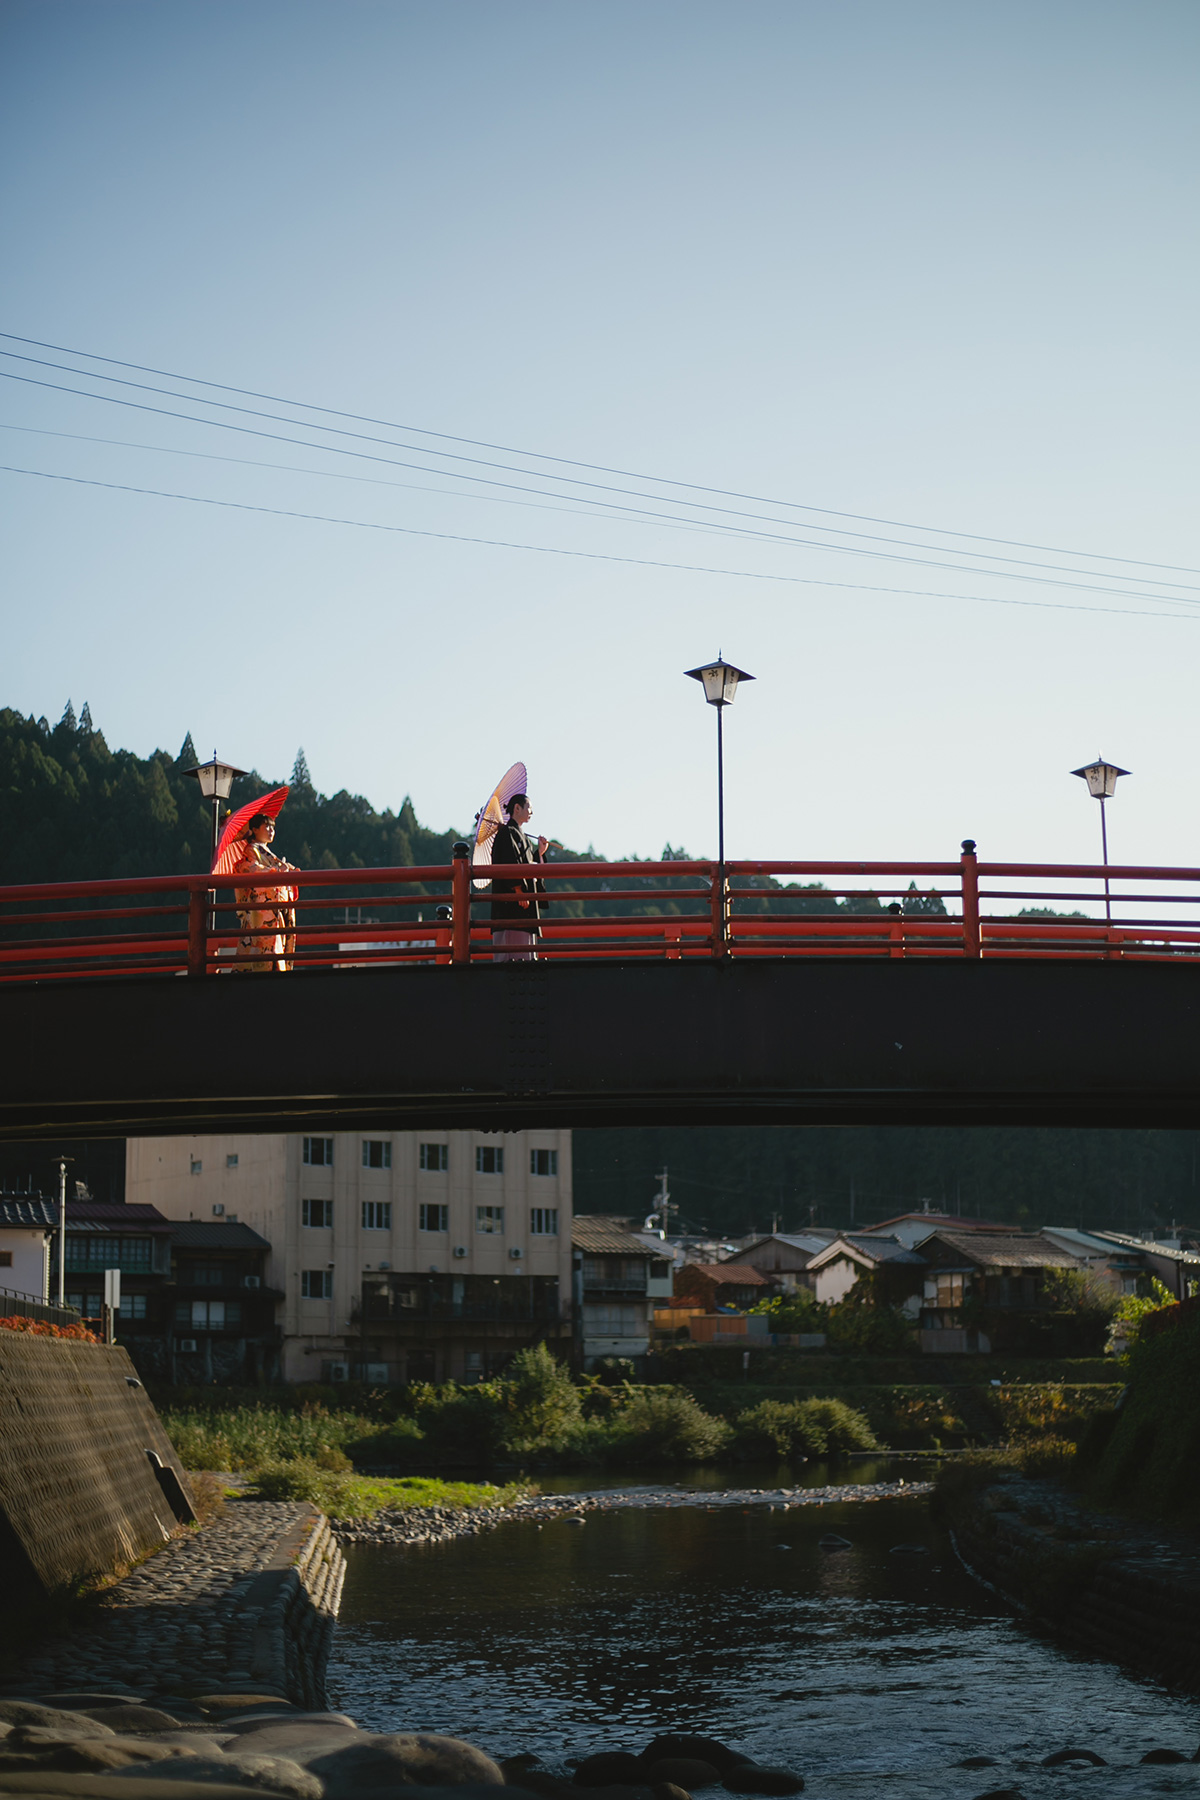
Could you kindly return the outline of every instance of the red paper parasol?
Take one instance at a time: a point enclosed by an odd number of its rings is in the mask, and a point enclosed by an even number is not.
[[[527,793],[527,771],[524,763],[516,763],[504,775],[477,816],[475,837],[472,854],[472,865],[489,867],[491,863],[491,846],[497,830],[506,818],[505,807],[515,794]],[[474,881],[476,889],[485,889],[489,882],[487,877]]]
[[[223,876],[231,875],[244,854],[244,833],[248,821],[257,814],[262,813],[274,818],[278,815],[289,793],[289,786],[284,785],[247,803],[230,816],[224,826],[210,873]]]

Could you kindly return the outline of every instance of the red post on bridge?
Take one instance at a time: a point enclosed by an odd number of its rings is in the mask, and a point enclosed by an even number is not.
[[[454,965],[467,964],[470,959],[470,853],[467,844],[457,842],[453,847],[451,904],[452,908],[451,960]]]
[[[981,954],[981,940],[979,906],[978,871],[975,840],[962,840],[961,873],[961,888],[963,931],[963,954],[968,957],[979,958]]]
[[[187,972],[189,976],[205,976],[207,971],[208,906],[209,896],[207,891],[198,887],[191,887],[188,897],[188,935]]]

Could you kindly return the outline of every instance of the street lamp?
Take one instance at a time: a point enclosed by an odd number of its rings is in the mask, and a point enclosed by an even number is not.
[[[210,862],[215,858],[220,832],[220,802],[229,798],[233,781],[248,772],[234,766],[225,764],[219,760],[214,748],[213,757],[209,761],[183,772],[188,776],[197,779],[203,796],[212,801],[212,851]]]
[[[688,676],[702,683],[707,702],[717,709],[718,813],[719,854],[718,887],[722,909],[725,905],[725,876],[722,715],[724,707],[733,702],[739,681],[748,681],[756,678],[725,662],[720,652],[714,663],[684,672]]]
[[[1108,860],[1105,801],[1114,795],[1117,779],[1131,772],[1105,762],[1100,756],[1092,763],[1070,773],[1086,781],[1090,795],[1099,801],[1101,810],[1102,856],[1106,872],[1104,879],[1106,906],[1106,920],[1111,926],[1111,905],[1109,879],[1107,874]]]

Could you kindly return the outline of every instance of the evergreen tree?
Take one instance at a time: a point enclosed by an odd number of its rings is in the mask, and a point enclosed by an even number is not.
[[[293,789],[311,791],[312,783],[304,750],[301,746],[296,753],[292,772],[290,784]]]
[[[185,769],[197,766],[199,762],[190,729],[186,734],[176,760],[176,768]]]
[[[64,728],[72,733],[77,732],[78,728],[72,702],[69,698],[64,713],[59,723],[60,729]]]
[[[79,718],[79,730],[90,735],[94,730],[89,703],[85,702]]]

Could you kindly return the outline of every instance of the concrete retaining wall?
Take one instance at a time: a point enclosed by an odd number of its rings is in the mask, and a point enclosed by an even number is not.
[[[278,1691],[299,1704],[319,1709],[325,1705],[325,1672],[345,1574],[344,1558],[324,1515],[309,1508],[305,1517],[283,1535],[268,1567],[255,1577],[243,1603],[247,1613],[255,1606],[262,1607],[254,1624],[249,1669],[254,1684]]]
[[[1200,1551],[1180,1542],[1157,1541],[1151,1533],[1085,1512],[1052,1484],[1012,1478],[939,1507],[954,1532],[956,1546],[969,1568],[1042,1625],[1076,1649],[1104,1657],[1200,1694]]]
[[[48,1592],[87,1577],[113,1573],[163,1545],[179,1523],[194,1515],[186,1475],[124,1349],[4,1330],[0,1334],[0,1548],[10,1592]]]

